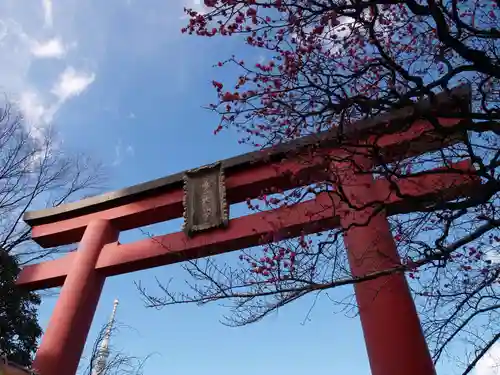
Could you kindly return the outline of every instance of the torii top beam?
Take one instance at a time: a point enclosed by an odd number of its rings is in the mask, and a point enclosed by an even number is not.
[[[105,245],[94,268],[106,277],[136,271],[235,250],[336,227],[342,215],[341,202],[334,202],[327,193],[322,193],[313,200],[300,203],[291,207],[285,207],[232,219],[228,228],[200,233],[193,238],[179,232],[127,244],[116,242]],[[88,225],[97,220],[108,220],[116,230],[126,230],[183,216],[183,174],[178,174],[119,191],[50,209],[27,213],[25,219],[32,227],[32,238],[45,247],[79,242]],[[267,188],[287,189],[329,178],[317,165],[325,161],[327,156],[339,157],[332,160],[338,166],[353,158],[352,151],[345,149],[337,132],[329,132],[313,138],[309,137],[284,146],[272,152],[257,152],[222,161],[224,167],[226,196],[228,203],[234,203],[258,196]],[[423,103],[397,111],[390,116],[381,116],[369,122],[356,123],[344,137],[352,137],[349,143],[360,145],[360,153],[372,152],[375,145],[377,155],[386,159],[400,159],[438,149],[462,140],[471,123],[459,109],[470,104],[470,91],[461,87],[450,95],[438,97],[439,110],[446,106],[457,114],[455,118],[444,118],[434,112],[433,123],[423,119],[419,109],[433,111],[434,106]],[[414,204],[442,199],[456,199],[470,194],[480,182],[474,175],[474,169],[469,159],[428,174],[404,177],[397,181],[397,195],[387,180],[374,180],[369,199],[386,203],[387,215],[411,212],[419,207]],[[32,290],[62,285],[75,258],[75,251],[63,257],[25,267],[17,280],[18,285]],[[309,155],[304,147],[316,143],[322,152]],[[384,123],[394,126],[393,131],[388,131]],[[380,127],[384,130],[377,136]]]
[[[436,137],[434,125],[424,121],[409,124],[408,119],[433,112],[439,117],[443,109],[456,111],[457,119],[440,119],[440,126],[454,128],[467,120],[459,117],[470,107],[471,90],[469,86],[461,86],[448,93],[444,92],[435,96],[433,101],[425,100],[404,108],[366,120],[356,122],[342,132],[338,128],[325,132],[305,137],[269,150],[253,152],[221,161],[227,180],[227,198],[229,203],[235,203],[258,196],[262,190],[271,186],[286,189],[294,187],[297,183],[292,183],[285,172],[291,172],[305,183],[317,181],[320,177],[314,174],[314,164],[309,159],[307,165],[296,158],[307,146],[316,145],[330,153],[339,150],[334,148],[345,139],[376,146],[381,149],[386,159],[425,153],[443,147],[443,136]],[[98,196],[85,199],[51,208],[25,213],[23,220],[32,227],[32,239],[43,247],[51,247],[78,242],[90,220],[100,217],[112,220],[119,230],[126,230],[175,218],[182,216],[182,185],[184,172],[176,174]],[[450,131],[450,136],[444,141],[448,144],[458,141],[460,137]]]

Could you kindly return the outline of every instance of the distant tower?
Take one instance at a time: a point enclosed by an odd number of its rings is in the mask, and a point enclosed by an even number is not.
[[[106,367],[107,363],[107,359],[109,355],[109,343],[111,335],[112,329],[115,319],[116,311],[119,303],[118,299],[115,299],[112,313],[106,328],[106,330],[99,349],[97,353],[95,364],[92,371],[92,375],[105,375]]]

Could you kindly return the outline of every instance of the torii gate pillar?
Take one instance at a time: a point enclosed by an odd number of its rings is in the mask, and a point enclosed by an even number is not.
[[[49,323],[37,352],[33,367],[36,371],[43,375],[67,375],[76,373],[78,365],[99,300],[106,276],[98,272],[95,267],[101,251],[104,245],[118,240],[119,232],[113,228],[110,222],[105,220],[95,220],[88,224],[71,267],[68,273]]]
[[[435,369],[421,326],[419,317],[405,277],[404,273],[394,273],[359,283],[354,285],[356,298],[372,375],[436,375]],[[374,212],[373,206],[362,210],[351,210],[347,208],[341,218],[341,226],[347,230],[344,236],[344,241],[352,274],[359,277],[394,268],[401,265],[396,245],[385,212]],[[363,201],[370,202],[377,193],[377,185],[370,174],[349,173],[342,186],[350,201],[363,205]],[[355,168],[349,168],[351,172]]]

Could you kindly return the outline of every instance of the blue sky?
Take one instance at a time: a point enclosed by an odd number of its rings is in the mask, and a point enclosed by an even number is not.
[[[65,149],[84,152],[107,166],[109,179],[107,188],[111,190],[163,176],[248,151],[237,144],[235,134],[224,132],[217,136],[212,135],[219,119],[202,107],[215,99],[210,80],[225,78],[212,65],[238,51],[256,62],[261,58],[256,52],[243,51],[236,40],[188,37],[180,33],[183,6],[201,7],[186,0],[115,0],[101,1],[3,0],[0,4],[0,88],[17,100],[26,114],[28,125],[42,129],[50,124],[56,126]],[[262,322],[244,328],[229,328],[218,322],[228,310],[220,306],[176,306],[157,311],[145,308],[134,285],[135,280],[154,287],[156,277],[165,280],[173,278],[181,288],[186,275],[179,266],[175,265],[112,278],[107,281],[88,342],[92,343],[101,325],[107,321],[115,298],[119,298],[118,321],[132,328],[123,328],[113,339],[113,346],[137,357],[155,353],[147,362],[145,374],[173,374],[186,375],[206,373],[253,375],[259,372],[294,375],[312,371],[316,374],[348,373],[354,375],[370,374],[359,321],[340,312],[329,299],[339,300],[351,294],[350,288],[329,293],[316,301],[311,297],[286,307]],[[45,298],[40,311],[41,323],[45,328],[56,298]],[[153,229],[155,234],[179,230],[179,220]],[[131,241],[142,236],[138,231],[122,234],[122,241]]]

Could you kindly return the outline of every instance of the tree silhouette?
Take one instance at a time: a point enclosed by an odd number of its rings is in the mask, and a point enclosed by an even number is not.
[[[99,188],[103,181],[101,168],[87,158],[65,154],[57,145],[55,134],[48,128],[44,130],[29,127],[18,110],[7,101],[0,110],[0,303],[0,350],[11,361],[23,366],[29,366],[42,331],[37,321],[37,308],[40,303],[40,294],[21,290],[14,285],[21,266],[32,261],[50,256],[66,250],[62,248],[42,249],[30,241],[30,229],[21,219],[28,208],[60,205],[70,199],[77,199],[83,194],[91,192]]]

